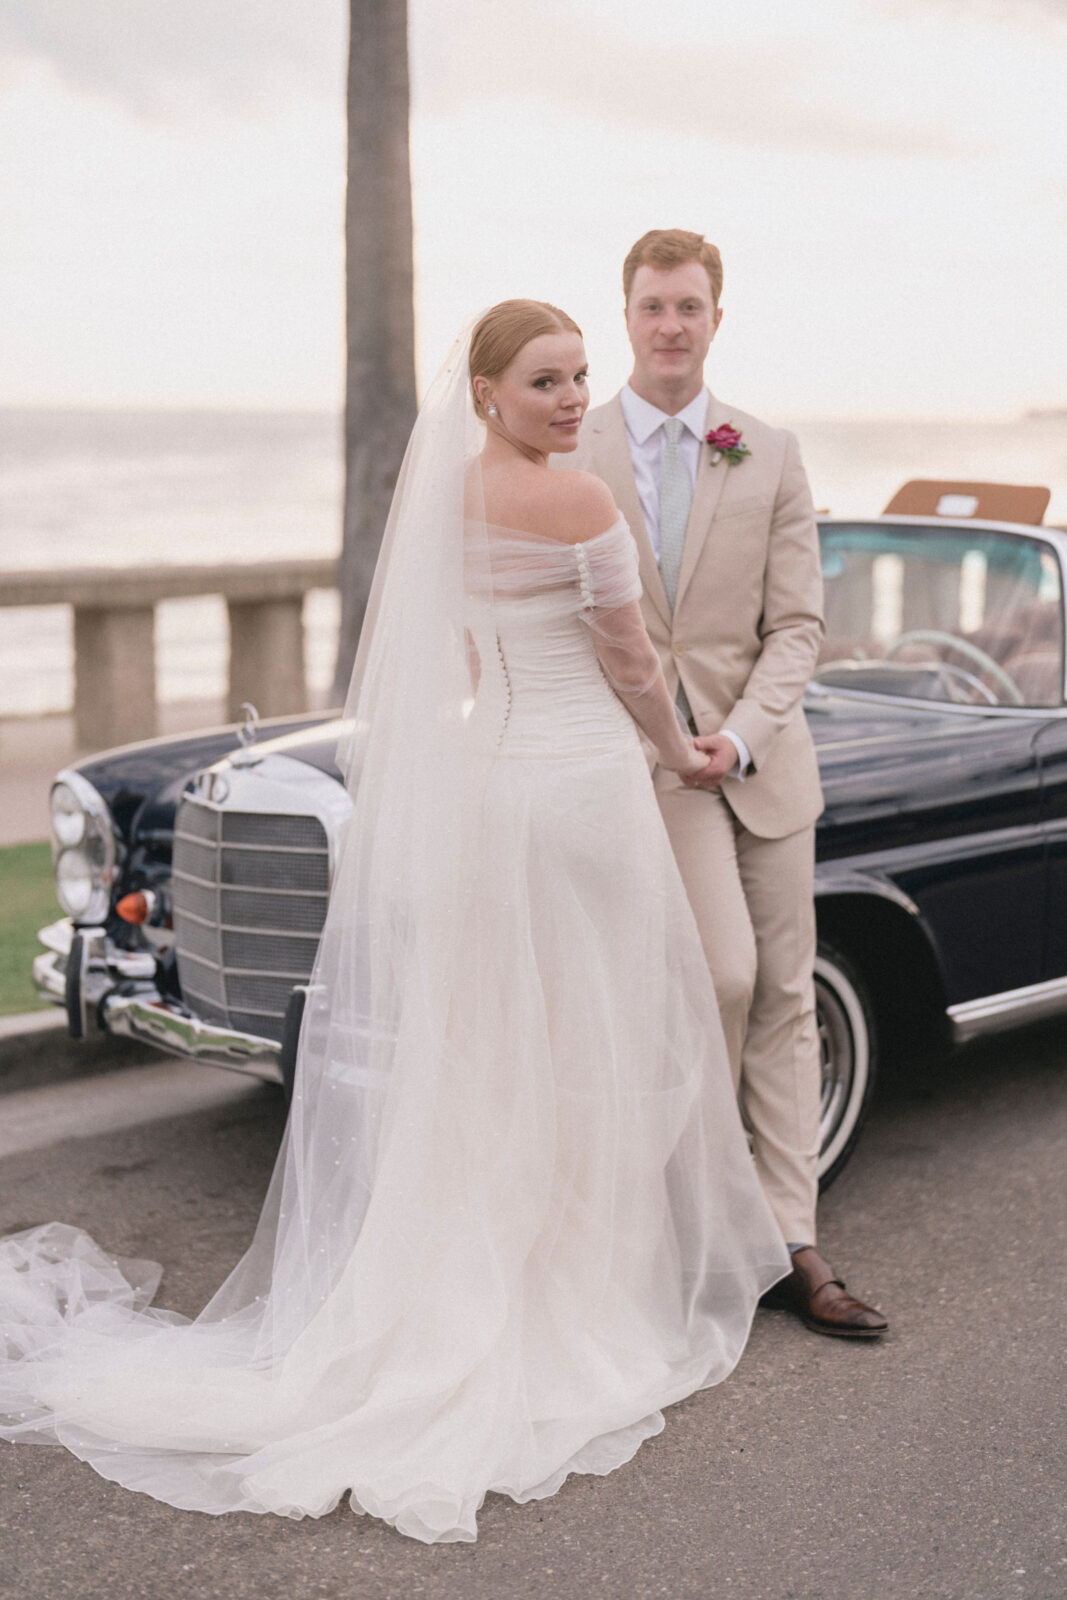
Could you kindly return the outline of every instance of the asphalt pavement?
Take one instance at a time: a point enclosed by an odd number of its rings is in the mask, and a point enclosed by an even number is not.
[[[279,1600],[306,1596],[342,1600],[654,1600],[1063,1600],[1067,1593],[1064,1277],[1067,1236],[1067,1029],[1061,1024],[973,1047],[950,1063],[887,1085],[854,1161],[822,1202],[823,1248],[855,1291],[878,1302],[892,1318],[891,1336],[872,1345],[818,1338],[785,1313],[760,1311],[746,1356],[729,1381],[668,1411],[666,1430],[609,1478],[572,1477],[554,1498],[520,1507],[492,1496],[482,1511],[478,1544],[425,1548],[344,1507],[318,1521],[180,1513],[106,1482],[58,1449],[0,1446],[0,1591],[19,1600]],[[194,1314],[247,1244],[284,1122],[276,1092],[210,1073],[148,1069],[0,1096],[7,1152],[0,1161],[0,1233],[55,1218],[85,1226],[111,1251],[165,1262],[160,1303]]]

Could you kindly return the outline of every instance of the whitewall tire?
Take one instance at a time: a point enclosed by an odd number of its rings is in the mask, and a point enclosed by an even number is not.
[[[874,1015],[862,980],[839,951],[820,942],[815,965],[816,1014],[822,1064],[819,1173],[820,1187],[825,1189],[845,1166],[856,1144],[873,1095],[876,1063],[876,1037]]]

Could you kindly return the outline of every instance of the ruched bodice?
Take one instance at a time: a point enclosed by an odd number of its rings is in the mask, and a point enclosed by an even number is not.
[[[479,658],[480,676],[471,722],[474,735],[502,756],[531,757],[618,751],[620,747],[639,748],[635,725],[602,673],[591,634],[576,612],[562,613],[554,596],[534,596],[499,601],[489,617],[473,615],[471,630]]]
[[[472,737],[502,756],[527,757],[610,754],[640,748],[634,723],[604,675],[597,653],[592,619],[602,617],[639,595],[635,551],[625,522],[620,519],[609,530],[582,544],[569,544],[510,529],[488,528],[485,546],[469,564],[468,626],[477,659],[477,686],[471,718]]]

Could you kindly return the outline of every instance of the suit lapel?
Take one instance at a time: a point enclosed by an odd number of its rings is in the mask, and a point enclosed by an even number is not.
[[[675,605],[676,614],[704,546],[725,485],[729,466],[724,460],[712,466],[712,451],[706,442],[701,444],[693,498],[690,509]],[[711,396],[705,419],[705,432],[728,420],[725,409]]]
[[[594,470],[615,489],[619,508],[630,527],[638,549],[640,575],[647,596],[669,628],[671,624],[671,612],[646,527],[634,476],[621,403],[617,394],[604,408],[603,418],[594,425],[595,445]]]

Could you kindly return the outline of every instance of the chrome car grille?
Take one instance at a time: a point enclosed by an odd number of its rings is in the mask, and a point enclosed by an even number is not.
[[[309,979],[326,910],[329,884],[329,850],[326,832],[318,817],[225,809],[188,795],[178,805],[173,848],[172,892],[178,973],[184,999],[192,1011],[208,1020],[279,1042],[288,999],[294,986]]]

